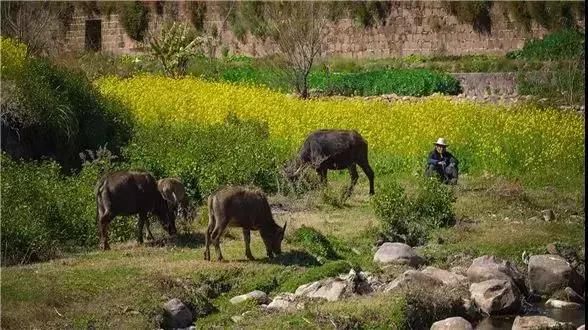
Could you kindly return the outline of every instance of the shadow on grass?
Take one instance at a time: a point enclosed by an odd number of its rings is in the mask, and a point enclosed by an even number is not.
[[[198,248],[204,246],[205,238],[204,233],[189,232],[191,233],[181,233],[176,236],[175,245],[179,247]]]

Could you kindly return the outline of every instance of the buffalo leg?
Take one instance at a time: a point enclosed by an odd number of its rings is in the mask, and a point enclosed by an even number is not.
[[[243,233],[245,246],[245,251],[246,257],[250,260],[255,260],[251,252],[250,245],[251,236],[250,231],[249,229],[243,229]]]
[[[214,228],[216,224],[214,215],[214,211],[211,206],[211,201],[209,201],[209,208],[208,212],[209,220],[208,226],[205,235],[205,246],[204,259],[210,261],[210,247],[211,235]]]
[[[100,216],[99,222],[100,230],[100,248],[103,250],[110,250],[110,247],[108,241],[108,228],[111,221],[113,217],[112,216],[110,212],[106,211],[105,213]]]
[[[139,244],[143,244],[143,229],[145,225],[145,222],[148,221],[147,214],[145,213],[139,213],[139,218],[137,235],[137,239],[139,243]]]
[[[345,194],[346,199],[347,198],[351,196],[354,187],[357,183],[359,175],[358,177],[358,174],[357,169],[355,164],[353,164],[348,168],[351,179],[350,185],[347,190]]]
[[[149,240],[154,241],[154,237],[151,232],[150,229],[150,223],[149,219],[146,219],[145,226],[147,231],[148,237]]]
[[[358,164],[366,175],[369,181],[369,194],[372,195],[375,193],[374,190],[374,173],[367,160],[364,161]]]
[[[217,261],[222,261],[223,259],[222,253],[220,247],[220,237],[222,234],[224,228],[221,228],[217,225],[212,232],[211,236],[212,242],[215,248],[217,256]]]

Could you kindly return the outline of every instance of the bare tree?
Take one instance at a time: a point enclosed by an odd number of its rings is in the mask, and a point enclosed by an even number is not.
[[[49,43],[53,41],[54,33],[58,27],[58,22],[59,14],[63,11],[65,7],[60,5],[51,5],[44,2],[12,2],[8,1],[1,4],[1,29],[2,35],[8,36],[19,40],[27,45],[27,52],[30,54],[45,54],[49,53]]]
[[[312,1],[306,2],[298,2],[284,2],[268,3],[265,9],[267,24],[270,32],[270,36],[275,43],[280,54],[283,58],[285,71],[296,91],[302,98],[308,98],[308,77],[315,60],[320,56],[327,32],[328,17],[326,4]]]

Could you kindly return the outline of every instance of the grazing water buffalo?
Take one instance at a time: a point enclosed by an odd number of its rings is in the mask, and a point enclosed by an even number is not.
[[[187,211],[188,205],[188,201],[184,185],[182,183],[179,179],[175,178],[165,178],[157,181],[157,186],[164,199],[168,201],[169,206],[174,210],[176,210],[181,213],[185,216]]]
[[[152,213],[156,215],[164,229],[172,236],[176,234],[175,219],[175,214],[171,212],[166,201],[157,188],[157,184],[152,175],[146,172],[132,171],[117,171],[109,174],[100,179],[96,188],[97,216],[100,238],[100,245],[102,249],[109,250],[108,237],[108,228],[111,221],[118,215],[130,215],[139,214],[138,231],[137,236],[139,243],[143,243],[143,227],[147,219],[148,213]]]
[[[224,260],[220,248],[220,238],[227,226],[236,227],[241,227],[243,231],[246,257],[250,260],[255,260],[250,249],[250,230],[259,230],[261,236],[265,245],[268,257],[270,258],[281,253],[281,243],[283,239],[286,227],[286,223],[283,228],[276,224],[273,218],[269,204],[264,193],[260,191],[236,186],[230,186],[219,190],[208,198],[208,208],[209,222],[205,238],[205,251],[204,256],[205,260],[210,260],[210,251],[209,246],[211,241],[215,248],[217,255],[218,261]]]
[[[352,130],[325,130],[313,131],[305,140],[292,166],[285,169],[286,176],[291,180],[295,180],[306,167],[311,166],[316,170],[323,184],[326,184],[327,176],[327,170],[337,170],[348,169],[351,177],[351,183],[347,191],[347,196],[350,195],[358,179],[358,174],[356,164],[360,167],[369,179],[369,193],[374,195],[374,173],[368,162],[368,147],[367,143],[360,134]]]

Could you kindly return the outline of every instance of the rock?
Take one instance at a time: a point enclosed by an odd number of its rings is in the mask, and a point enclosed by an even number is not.
[[[317,290],[320,286],[320,281],[304,284],[298,287],[295,292],[295,296],[303,296],[310,292],[313,292]]]
[[[243,320],[243,316],[237,315],[236,316],[232,316],[231,319],[233,322],[238,323],[242,321]]]
[[[430,276],[443,282],[443,284],[448,285],[454,286],[463,284],[467,282],[467,277],[450,272],[446,270],[441,269],[429,266],[424,269],[422,273]]]
[[[373,261],[382,264],[387,264],[391,263],[398,264],[407,264],[413,267],[417,267],[424,262],[423,258],[418,255],[410,246],[403,243],[392,243],[388,242],[381,245],[376,252]]]
[[[541,210],[542,217],[545,221],[550,222],[555,220],[556,218],[555,214],[552,209]]]
[[[546,329],[559,329],[563,330],[568,329],[573,329],[575,328],[568,323],[559,322],[551,318],[544,316],[517,316],[514,321],[512,326],[512,330],[523,330]]]
[[[458,266],[454,266],[456,267],[451,267],[449,271],[455,274],[461,275],[463,276],[467,276],[467,269],[466,267]]]
[[[529,258],[528,269],[529,288],[533,291],[542,294],[549,295],[568,286],[570,286],[577,291],[583,292],[583,290],[579,290],[577,281],[574,281],[575,274],[570,264],[562,257],[555,255],[534,255]]]
[[[521,292],[526,293],[525,281],[524,277],[513,264],[508,261],[504,261],[494,256],[485,256],[475,258],[467,271],[467,276],[470,283],[477,283],[492,279],[504,279],[512,281]]]
[[[429,288],[433,288],[442,286],[443,282],[419,271],[413,270],[408,270],[402,274],[384,288],[383,292],[389,292],[394,290],[398,288],[402,288],[412,286]]]
[[[493,279],[477,283],[470,284],[470,291],[471,297],[475,304],[485,313],[491,315],[495,315],[518,311],[520,307],[520,293],[516,286],[512,282],[507,279]]]
[[[473,328],[470,322],[461,317],[452,317],[436,322],[431,326],[430,330],[472,330]]]
[[[585,299],[580,295],[574,291],[571,287],[566,287],[564,290],[567,296],[567,301],[583,304],[585,303]]]
[[[574,302],[569,302],[560,300],[552,299],[548,299],[546,303],[545,302],[546,307],[554,308],[559,309],[569,309],[574,310],[583,308],[581,307],[583,306],[579,304]]]
[[[576,329],[578,330],[585,330],[585,325],[581,325],[581,326]]]
[[[311,298],[320,298],[325,299],[329,301],[336,301],[341,299],[345,294],[350,292],[351,290],[349,287],[349,282],[346,281],[339,278],[328,278],[323,280],[303,285],[298,288],[295,293],[296,296],[305,296]]]
[[[254,299],[259,304],[266,304],[270,302],[270,300],[265,292],[257,290],[245,294],[237,296],[236,296],[230,299],[230,302],[235,305],[235,304],[239,304],[248,300]]]
[[[296,305],[295,300],[296,296],[294,294],[290,293],[282,293],[274,298],[271,303],[267,305],[267,309],[272,309],[285,311],[295,309]]]
[[[192,324],[193,320],[193,314],[183,302],[176,298],[174,298],[163,304],[164,314],[163,322],[165,327],[172,328],[184,328],[188,327]]]

